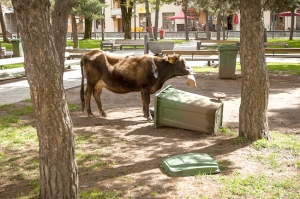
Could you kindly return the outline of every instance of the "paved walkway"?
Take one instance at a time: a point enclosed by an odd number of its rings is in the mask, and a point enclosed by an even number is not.
[[[29,86],[27,80],[22,80],[11,83],[4,84],[0,85],[0,105],[7,104],[15,103],[26,99],[30,99],[30,93]],[[72,66],[72,69],[64,73],[64,88],[67,89],[81,85],[81,72],[79,66]],[[24,74],[24,67],[20,68],[3,70],[0,70],[0,80],[7,78],[11,75]],[[196,50],[196,41],[189,41],[189,42],[182,44],[175,45],[174,49],[189,50]],[[271,58],[267,57],[267,62],[283,62],[300,63],[300,58],[295,59],[291,58],[285,59],[287,58]],[[145,54],[143,49],[137,49],[135,50],[120,50],[112,53],[122,55],[128,54],[132,54],[139,55]],[[186,61],[191,66],[205,66],[207,63],[207,61]],[[237,58],[238,63],[240,58]]]

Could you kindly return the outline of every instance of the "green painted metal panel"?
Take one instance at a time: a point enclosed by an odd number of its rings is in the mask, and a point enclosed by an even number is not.
[[[222,124],[223,110],[223,105],[222,101],[203,96],[188,92],[183,91],[176,89],[169,85],[158,93],[157,93],[155,97],[154,114],[154,127],[157,128],[161,126],[167,126],[197,131],[208,133],[217,133]]]
[[[186,153],[188,154],[177,155],[163,160],[162,165],[162,166],[169,175],[174,176],[191,176],[199,174],[212,174],[219,173],[220,171],[218,163],[214,160],[214,158],[204,153]]]

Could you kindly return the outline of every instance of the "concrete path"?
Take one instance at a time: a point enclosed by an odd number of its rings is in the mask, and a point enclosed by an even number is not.
[[[15,103],[26,99],[30,99],[30,91],[29,86],[27,80],[23,80],[10,83],[0,84],[0,105],[7,104]],[[72,69],[64,73],[64,88],[67,89],[79,86],[81,83],[81,72],[79,66],[72,66]],[[15,68],[17,69],[0,70],[0,81],[6,78],[9,78],[10,75],[24,74],[24,68]],[[174,49],[189,50],[196,50],[196,41],[192,41],[182,44],[175,45]],[[266,62],[283,62],[296,63],[300,63],[300,58],[294,59],[296,58],[272,58],[268,57]],[[122,55],[129,54],[133,54],[137,56],[144,54],[144,49],[137,49],[135,50],[124,50],[112,52],[114,54]],[[207,61],[186,61],[191,66],[205,66],[207,63]],[[239,63],[239,56],[237,60]]]

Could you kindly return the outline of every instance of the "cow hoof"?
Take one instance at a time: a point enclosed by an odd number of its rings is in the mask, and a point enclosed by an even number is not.
[[[152,116],[150,116],[147,118],[148,122],[154,121],[153,120]]]
[[[103,111],[101,113],[100,111],[100,115],[103,117],[106,117],[108,115]]]

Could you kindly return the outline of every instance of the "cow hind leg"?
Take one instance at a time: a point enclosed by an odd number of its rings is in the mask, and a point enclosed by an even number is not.
[[[97,104],[98,108],[100,112],[100,114],[102,117],[106,117],[107,115],[104,110],[103,111],[101,100],[101,96],[100,98],[102,91],[102,89],[95,89],[94,93],[93,94],[95,100]]]
[[[143,116],[146,117],[147,117],[146,111],[146,107],[144,101],[144,96],[143,92],[141,92],[141,96],[143,107]]]
[[[151,116],[149,107],[150,105],[150,90],[143,90],[142,93],[143,108],[144,116],[145,117],[149,120],[153,120],[152,116]]]
[[[91,111],[91,107],[90,103],[91,99],[91,96],[93,92],[94,88],[88,85],[87,86],[85,92],[85,105],[86,103],[88,117],[94,117],[94,116]]]

